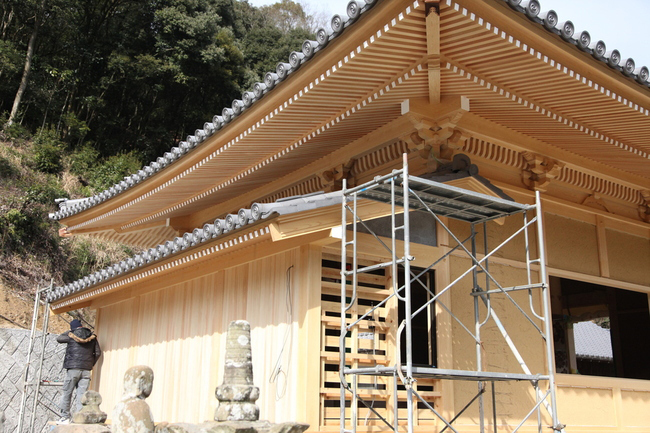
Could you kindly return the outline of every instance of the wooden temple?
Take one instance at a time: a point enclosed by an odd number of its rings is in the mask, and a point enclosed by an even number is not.
[[[546,361],[536,325],[515,315],[512,304],[502,300],[493,304],[522,354],[537,371],[554,371],[558,417],[568,432],[650,432],[650,312],[650,87],[647,71],[564,20],[535,0],[368,0],[351,2],[314,41],[307,41],[230,107],[213,107],[218,114],[170,151],[111,189],[82,201],[65,203],[52,217],[61,221],[65,236],[88,235],[141,247],[143,253],[49,292],[48,301],[55,314],[88,306],[97,312],[96,332],[105,354],[93,372],[92,386],[110,409],[121,396],[121,377],[131,365],[148,364],[156,374],[150,401],[155,421],[196,422],[212,419],[217,402],[214,393],[221,380],[225,332],[230,321],[243,318],[251,323],[255,382],[263,391],[258,403],[264,420],[309,422],[311,431],[341,431],[339,365],[341,258],[341,187],[353,187],[400,168],[406,153],[410,173],[476,192],[530,205],[541,191],[553,336],[554,357]],[[537,396],[529,383],[514,382],[497,385],[494,398],[485,396],[486,424],[478,422],[476,401],[464,409],[477,384],[431,377],[417,379],[417,392],[458,431],[511,431],[524,419],[521,431],[538,431],[537,415],[526,417]],[[476,347],[463,328],[473,319],[472,282],[468,277],[440,297],[459,320],[436,306],[417,331],[426,343],[413,347],[420,363],[446,369],[474,370]],[[397,334],[402,314],[395,299],[373,310],[373,324],[347,338],[346,359],[353,366],[389,366],[397,363]],[[446,231],[433,223],[421,238],[410,240],[414,267],[421,267],[427,289],[434,293],[461,276],[469,260]],[[347,419],[345,428],[363,432],[390,430],[379,416],[406,432],[406,390],[388,378],[360,379],[359,395],[374,408],[360,407],[356,419]],[[370,310],[397,279],[389,267],[359,276],[359,292],[348,314],[352,320]],[[513,372],[520,366],[494,325],[487,325],[481,335],[482,369]],[[519,278],[527,265],[521,235],[491,258],[490,271],[507,280]],[[357,248],[360,267],[391,259],[370,233],[359,233]],[[414,408],[413,431],[439,432],[447,425],[419,401]],[[484,240],[499,243],[514,232],[509,218],[488,222]],[[379,226],[392,211],[382,203],[363,202],[358,210]],[[598,325],[610,336],[597,341],[575,331],[583,321]],[[465,238],[468,229],[452,218],[441,219]],[[542,410],[540,425],[561,431]],[[444,257],[434,268],[426,269],[425,258]],[[531,297],[531,307],[539,308],[543,301],[538,292]]]

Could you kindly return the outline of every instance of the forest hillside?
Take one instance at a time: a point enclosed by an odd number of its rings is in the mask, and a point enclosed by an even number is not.
[[[238,0],[0,0],[0,326],[29,326],[34,292],[39,287],[64,284],[136,252],[130,247],[82,237],[63,238],[58,235],[59,223],[49,220],[48,213],[56,210],[55,198],[83,198],[104,190],[163,154],[262,78],[314,33],[322,20],[307,11],[305,7],[290,0],[259,8]]]

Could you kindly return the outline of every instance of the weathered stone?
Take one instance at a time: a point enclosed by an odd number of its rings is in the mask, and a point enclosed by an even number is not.
[[[222,385],[217,388],[216,393],[219,403],[215,416],[215,421],[211,421],[200,424],[178,423],[160,423],[156,428],[156,433],[303,433],[310,425],[291,422],[275,424],[266,421],[259,421],[259,409],[254,403],[259,397],[259,389],[253,385],[252,357],[250,339],[250,325],[244,321],[236,321],[230,323],[227,336],[224,381]]]
[[[82,407],[80,411],[76,413],[72,416],[72,422],[80,424],[99,424],[104,422],[107,418],[107,414],[101,411],[99,407],[102,401],[101,395],[97,392],[92,390],[88,390],[82,395],[81,400]]]
[[[103,424],[70,424],[66,425],[58,425],[53,428],[49,433],[111,433],[111,429],[107,425]]]
[[[4,428],[5,418],[4,411],[0,410],[0,433],[4,433]]]
[[[214,420],[219,421],[255,421],[259,419],[259,407],[254,403],[259,397],[259,388],[255,387],[253,383],[252,357],[250,339],[250,326],[248,322],[240,320],[229,323],[226,345],[224,376],[223,384],[216,389],[216,396],[219,401]]]
[[[154,432],[154,423],[150,408],[144,400],[151,394],[154,376],[151,368],[147,366],[136,366],[128,369],[124,377],[124,393],[122,399],[115,407],[114,411],[112,433],[150,433]]]
[[[159,424],[156,428],[156,433],[303,433],[309,426],[308,424],[290,423],[285,423],[273,424],[267,421],[235,421],[213,422],[212,421],[199,424],[177,423],[170,424],[166,423]]]

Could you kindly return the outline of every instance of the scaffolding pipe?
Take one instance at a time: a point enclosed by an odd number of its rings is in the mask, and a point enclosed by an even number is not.
[[[47,331],[49,324],[49,303],[45,301],[44,308],[44,312],[42,336],[41,352],[38,369],[35,381],[35,388],[33,397],[32,416],[30,422],[29,432],[33,432],[36,415],[37,406],[39,398],[44,358],[47,340]],[[48,289],[49,291],[53,286],[53,280],[52,280]]]
[[[410,191],[409,187],[408,166],[408,157],[406,153],[403,156],[403,187],[404,201],[403,205],[404,211],[403,223],[404,229],[404,263],[405,285],[405,303],[406,341],[407,382],[405,384],[407,392],[408,433],[413,433],[413,390],[412,386],[413,376],[413,369],[412,348],[411,305],[410,262],[411,258],[410,253],[410,235],[409,212],[409,197]]]
[[[542,288],[543,312],[545,318],[544,325],[544,331],[546,335],[546,353],[549,382],[549,389],[551,400],[552,429],[563,432],[565,428],[559,422],[557,412],[557,408],[555,384],[554,357],[552,342],[552,332],[550,304],[550,295],[548,287],[548,279],[546,271],[546,259],[545,240],[543,228],[543,211],[541,205],[541,199],[540,192],[536,190],[535,194],[536,200],[537,226],[538,244],[540,267],[540,281],[545,284]]]
[[[29,369],[34,342],[34,337],[36,329],[41,292],[41,290],[37,290],[35,298],[34,309],[31,327],[30,340],[28,347],[26,363],[23,378],[23,390],[22,392],[20,408],[18,420],[17,433],[21,433],[22,431],[27,395]]]
[[[479,401],[479,429],[483,433],[486,427],[484,397],[486,380],[492,383],[492,429],[497,432],[497,422],[495,380],[528,380],[534,388],[536,399],[534,406],[514,430],[519,430],[533,413],[537,412],[538,432],[542,423],[540,407],[544,406],[551,416],[554,431],[564,432],[564,426],[558,422],[553,362],[549,288],[547,280],[540,194],[536,192],[536,202],[534,206],[519,204],[417,178],[412,179],[414,185],[424,185],[423,197],[431,204],[432,208],[409,187],[408,158],[403,154],[403,168],[347,190],[347,181],[343,180],[341,284],[341,315],[340,360],[341,395],[340,399],[341,433],[357,432],[357,399],[368,407],[364,400],[357,396],[357,375],[378,375],[389,374],[393,376],[393,430],[398,432],[399,420],[397,384],[399,378],[406,388],[407,420],[407,433],[413,433],[416,397],[440,418],[447,428],[456,431],[451,425],[459,414],[449,423],[414,390],[414,373],[447,379],[477,380],[478,392],[463,410],[471,406],[475,400]],[[440,295],[453,287],[471,272],[473,278],[476,361],[476,371],[448,370],[433,368],[413,368],[412,318],[438,300]],[[391,291],[376,309],[394,296],[404,303],[405,318],[398,327],[396,342],[396,365],[392,367],[346,368],[346,336],[360,321],[372,313],[368,311],[361,317],[351,317],[351,325],[346,325],[346,313],[356,301],[357,275],[361,272],[390,267],[393,272]],[[411,283],[421,280],[411,272],[410,237],[410,223],[409,212],[412,199],[414,208],[428,211],[458,244],[451,251],[461,248],[470,256],[472,263],[467,270],[435,295],[428,290],[430,297],[413,313],[412,304]],[[371,199],[391,203],[391,249],[371,230],[372,234],[390,254],[392,261],[359,269],[357,262],[357,223],[367,226],[357,214],[357,198]],[[522,315],[534,325],[545,341],[548,375],[533,375],[490,302],[490,296],[497,293],[505,295]],[[489,258],[523,231],[525,236],[526,284],[504,288],[490,273]],[[481,329],[491,317],[525,374],[483,372],[483,347],[481,341]],[[488,253],[487,228],[485,221],[517,214],[524,212],[524,225]],[[452,209],[448,204],[461,206],[456,217],[471,223],[471,253],[457,238],[432,209],[447,217]],[[507,293],[516,290],[528,290],[532,315],[543,322],[542,330]],[[533,224],[537,224],[539,259],[532,260],[530,256],[528,228]],[[396,226],[397,181],[402,178],[404,225]],[[543,314],[538,316],[532,301],[532,288],[541,288],[543,299]],[[345,403],[346,391],[352,392],[351,418],[352,430],[345,430]],[[476,224],[482,224],[484,237],[484,258],[478,259],[476,235]],[[540,263],[540,284],[532,284],[531,267],[532,263]],[[404,236],[403,256],[398,258],[396,230],[403,230]],[[349,243],[346,234],[347,218],[346,209],[353,214],[352,239]],[[352,277],[352,301],[347,305],[347,275]],[[351,245],[353,250],[352,269],[347,271],[347,249]],[[401,335],[405,333],[405,364],[401,358]],[[543,392],[538,385],[539,380],[549,380],[549,389]],[[480,298],[487,308],[485,320],[481,321]],[[400,288],[397,279],[398,272],[404,272],[404,285]],[[479,286],[479,276],[482,272],[485,277],[485,290]],[[489,206],[489,199],[499,205],[497,214]],[[348,384],[345,375],[354,374],[353,388]],[[352,209],[345,204],[350,194],[354,201]],[[527,212],[534,209],[536,216],[529,220]],[[453,313],[441,303],[443,309],[457,320]],[[446,252],[443,257],[448,257],[451,252]],[[397,269],[401,261],[403,269]],[[497,289],[490,288],[492,282]],[[389,423],[377,414],[382,421]],[[446,204],[440,209],[441,202]]]
[[[473,297],[475,329],[476,344],[475,342],[476,362],[476,368],[478,372],[482,372],[482,352],[481,329],[482,323],[480,319],[479,302],[477,297]],[[484,433],[485,429],[484,420],[484,408],[483,393],[484,387],[483,382],[477,382],[478,392],[479,426],[480,433]],[[473,261],[476,263],[477,248],[476,245],[476,234],[475,225],[471,223],[471,253]],[[476,266],[473,269],[472,274],[473,286],[472,291],[477,292],[481,291],[478,285],[478,270]],[[488,317],[491,308],[488,304]],[[485,259],[485,264],[487,268],[488,261]],[[488,273],[485,269],[482,271]]]
[[[339,344],[339,355],[340,359],[339,372],[339,376],[341,384],[340,393],[340,433],[345,433],[345,396],[347,385],[344,372],[346,361],[345,351],[346,323],[346,297],[347,293],[346,286],[346,280],[344,274],[346,270],[347,252],[347,229],[346,231],[347,216],[345,199],[342,199],[342,208],[341,253],[341,332]],[[347,183],[345,177],[342,182],[342,194],[345,198]]]

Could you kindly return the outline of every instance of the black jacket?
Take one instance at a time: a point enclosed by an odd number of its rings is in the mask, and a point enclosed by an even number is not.
[[[57,337],[57,343],[67,343],[66,353],[64,360],[63,368],[68,369],[92,370],[94,365],[101,355],[101,350],[96,336],[88,329],[82,327],[62,334]]]

